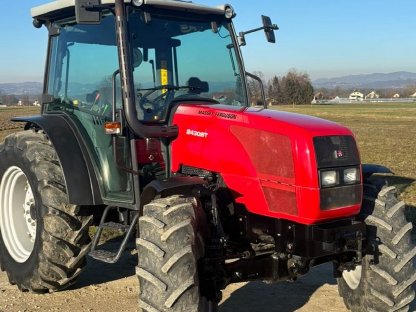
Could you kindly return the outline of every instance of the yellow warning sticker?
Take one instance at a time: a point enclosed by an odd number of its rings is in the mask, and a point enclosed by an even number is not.
[[[168,82],[168,78],[167,61],[161,61],[160,76],[161,85],[168,85],[169,81]],[[162,93],[168,92],[167,91],[167,89],[162,89]]]

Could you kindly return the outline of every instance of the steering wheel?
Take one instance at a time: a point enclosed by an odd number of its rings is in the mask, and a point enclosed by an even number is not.
[[[153,93],[158,90],[162,90],[164,88],[154,88],[156,89],[149,90],[142,96],[139,92],[140,99],[139,97],[138,103],[144,114],[144,120],[151,121],[157,121],[161,118],[164,111],[166,107],[166,104],[170,102],[172,94],[175,92],[171,89],[167,88],[167,91],[161,94],[150,100],[148,97]]]

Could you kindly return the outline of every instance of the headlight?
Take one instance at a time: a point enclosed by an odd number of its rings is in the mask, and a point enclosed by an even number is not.
[[[343,180],[345,184],[351,184],[358,183],[360,180],[360,173],[358,168],[348,168],[343,171]]]
[[[321,171],[321,186],[324,187],[334,186],[338,184],[339,184],[339,176],[337,171],[333,170],[329,171]]]

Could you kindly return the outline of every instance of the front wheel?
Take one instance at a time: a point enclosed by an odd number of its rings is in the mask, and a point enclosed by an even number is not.
[[[204,256],[204,243],[201,235],[204,224],[201,217],[201,209],[196,199],[176,195],[171,197],[157,199],[144,206],[143,215],[139,220],[139,236],[137,240],[138,264],[136,271],[139,281],[139,307],[145,311],[169,311],[173,312],[182,311],[194,312],[211,310],[212,308],[200,294],[200,282],[198,276],[198,260]]]
[[[353,312],[367,312],[408,311],[409,305],[415,297],[415,293],[411,286],[416,280],[416,271],[413,265],[413,259],[416,254],[416,248],[411,239],[412,224],[406,221],[404,213],[405,203],[397,199],[396,188],[384,186],[380,191],[374,184],[365,184],[364,189],[364,200],[359,218],[367,224],[367,240],[374,251],[374,255],[366,255],[363,259],[362,263],[353,270],[342,272],[342,277],[338,278],[338,289],[347,307]]]

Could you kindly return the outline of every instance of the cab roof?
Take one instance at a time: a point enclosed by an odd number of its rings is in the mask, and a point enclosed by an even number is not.
[[[211,7],[203,5],[196,4],[189,1],[171,0],[144,0],[143,6],[149,6],[166,9],[180,10],[192,13],[221,15],[225,14],[225,10],[232,6],[226,4],[215,7]],[[31,9],[31,16],[35,19],[46,21],[53,21],[62,18],[62,17],[75,16],[75,0],[58,0],[35,7]],[[101,4],[114,4],[116,0],[101,0]],[[125,3],[131,3],[131,0],[124,0]]]

